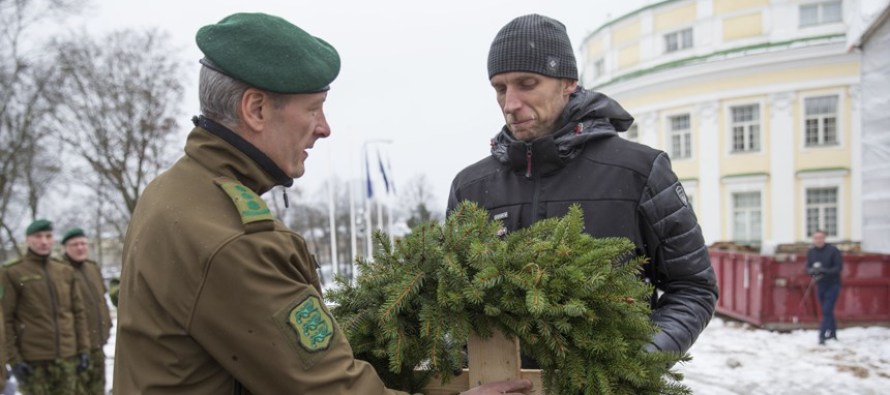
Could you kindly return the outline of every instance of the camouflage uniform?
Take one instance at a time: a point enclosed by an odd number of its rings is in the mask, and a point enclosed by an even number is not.
[[[33,372],[24,382],[19,383],[19,391],[26,395],[78,395],[77,376],[75,373],[78,361],[76,357],[57,361],[35,362],[30,362]],[[100,392],[96,394],[101,394],[104,392]]]

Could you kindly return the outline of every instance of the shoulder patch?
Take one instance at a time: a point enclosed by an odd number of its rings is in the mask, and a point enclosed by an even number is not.
[[[12,266],[17,264],[21,262],[21,259],[19,258],[11,258],[3,262],[3,266]]]
[[[239,183],[227,178],[218,178],[213,181],[231,198],[239,213],[243,224],[247,225],[254,222],[263,221],[269,221],[273,220],[271,213],[263,199],[258,196],[255,192]]]
[[[305,369],[309,369],[316,365],[330,348],[335,337],[336,325],[333,318],[318,295],[314,293],[313,288],[308,288],[298,294],[297,298],[276,313],[273,318],[285,335],[291,345],[302,361]]]

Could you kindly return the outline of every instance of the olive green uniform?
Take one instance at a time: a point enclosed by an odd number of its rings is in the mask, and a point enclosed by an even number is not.
[[[79,281],[71,267],[52,257],[35,255],[30,249],[23,259],[7,263],[0,279],[3,290],[2,304],[5,317],[6,349],[10,366],[26,361],[34,371],[29,378],[19,385],[23,394],[74,394],[76,386],[75,368],[77,364],[76,356],[89,350],[89,343],[86,314]]]
[[[83,285],[82,290],[88,326],[90,345],[90,367],[78,375],[79,392],[85,395],[102,394],[105,390],[105,357],[103,349],[110,336],[111,322],[109,310],[105,296],[106,290],[100,269],[97,263],[91,260],[80,262],[74,261],[67,254],[62,258],[74,269],[76,274]]]
[[[259,195],[281,183],[257,162],[256,153],[245,154],[244,141],[229,131],[227,137],[242,141],[241,149],[200,127],[190,133],[185,149],[186,155],[147,187],[132,216],[124,246],[114,378],[115,394],[269,394],[402,394],[385,388],[372,366],[354,359],[349,344],[323,302],[316,267],[303,238],[272,218]]]

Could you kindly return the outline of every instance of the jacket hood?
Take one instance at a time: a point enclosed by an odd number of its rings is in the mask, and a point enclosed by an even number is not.
[[[491,154],[500,162],[520,168],[529,165],[527,154],[532,153],[544,165],[563,166],[565,162],[574,158],[588,140],[608,137],[627,130],[632,124],[634,119],[619,103],[604,94],[584,89],[579,86],[571,95],[558,123],[562,126],[554,133],[531,142],[517,141],[505,124],[492,141]]]

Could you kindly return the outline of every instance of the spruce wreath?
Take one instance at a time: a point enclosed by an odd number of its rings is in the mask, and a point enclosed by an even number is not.
[[[464,366],[464,348],[470,332],[487,339],[495,329],[520,340],[522,352],[539,362],[546,394],[690,394],[690,390],[679,382],[683,376],[670,368],[676,362],[689,360],[689,356],[643,350],[658,329],[649,319],[651,286],[640,280],[639,269],[645,258],[633,256],[634,246],[628,239],[590,237],[582,232],[583,215],[579,206],[572,206],[564,217],[540,221],[528,228],[500,236],[501,222],[490,220],[487,212],[472,203],[463,202],[444,223],[427,222],[393,243],[382,233],[375,234],[376,251],[373,262],[357,261],[359,273],[353,283],[338,278],[338,287],[327,295],[332,311],[351,344],[355,356],[372,364],[388,387],[418,393],[437,375],[446,383]]]

